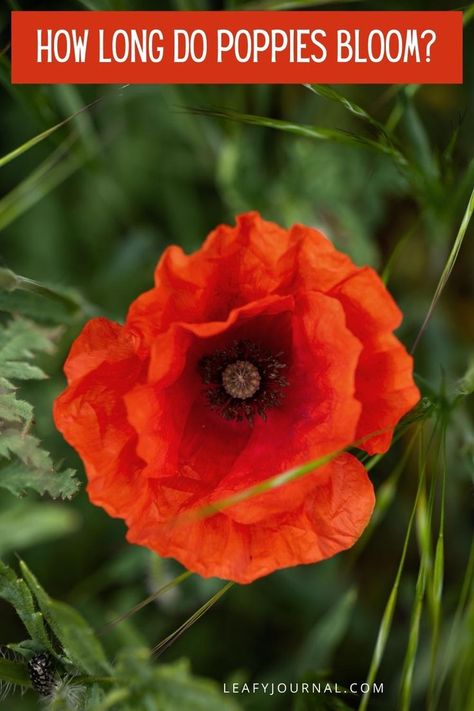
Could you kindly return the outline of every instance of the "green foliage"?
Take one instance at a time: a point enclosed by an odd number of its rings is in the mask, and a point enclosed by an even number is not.
[[[154,662],[149,650],[141,646],[125,647],[116,656],[113,663],[109,662],[97,635],[80,614],[68,604],[51,599],[24,562],[20,562],[23,578],[18,578],[12,569],[0,562],[0,597],[12,605],[31,636],[31,640],[10,646],[25,658],[24,662],[0,657],[0,682],[27,688],[31,687],[25,661],[39,651],[46,650],[55,656],[55,684],[47,703],[48,711],[71,709],[76,710],[98,711],[113,707],[125,711],[146,711],[151,708],[163,711],[238,711],[238,706],[233,700],[222,695],[215,683],[192,675],[188,663],[183,661],[167,665],[159,665]]]
[[[102,647],[91,628],[75,610],[66,604],[51,599],[28,568],[25,563],[21,561],[21,568],[24,579],[34,597],[45,620],[61,645],[64,653],[74,666],[81,671],[92,675],[106,673],[110,670]]]
[[[33,490],[41,494],[48,493],[53,497],[71,498],[79,488],[72,469],[58,471],[55,467],[50,455],[42,446],[38,438],[29,433],[33,418],[33,409],[29,403],[17,398],[15,386],[11,380],[40,380],[47,377],[42,369],[30,362],[36,352],[52,353],[59,334],[58,330],[42,328],[23,318],[15,318],[0,326],[0,487],[6,489],[16,496],[23,496],[27,490]]]
[[[171,665],[150,664],[149,651],[137,649],[122,655],[118,660],[116,670],[117,676],[123,681],[129,681],[121,687],[126,694],[126,702],[123,707],[126,711],[156,707],[162,711],[175,711],[180,708],[189,711],[237,711],[239,707],[232,699],[219,693],[215,684],[210,681],[193,677],[190,673],[189,664],[183,660]]]
[[[0,561],[0,597],[12,605],[23,623],[32,640],[38,647],[52,652],[53,651],[49,637],[47,633],[42,613],[36,609],[31,592],[23,579],[17,577],[15,573],[8,567]]]

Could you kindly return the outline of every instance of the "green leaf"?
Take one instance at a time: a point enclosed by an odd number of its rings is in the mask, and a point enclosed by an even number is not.
[[[41,369],[24,362],[7,362],[2,365],[2,372],[4,376],[8,378],[25,380],[42,379],[47,377]]]
[[[17,398],[15,388],[11,380],[35,380],[47,378],[43,370],[29,362],[37,352],[54,353],[55,343],[61,329],[43,328],[23,318],[14,318],[5,325],[0,325],[0,415],[0,427],[2,434],[0,441],[0,487],[8,490],[16,496],[23,496],[28,488],[41,494],[48,493],[53,497],[71,498],[77,491],[79,483],[74,477],[74,472],[69,469],[62,472],[57,470],[48,452],[42,448],[39,440],[29,432],[33,417],[33,407],[27,402]]]
[[[18,578],[14,572],[0,560],[0,597],[14,607],[17,613],[31,637],[33,641],[37,642],[41,647],[52,652],[53,650],[44,624],[43,615],[35,609],[33,598],[29,589],[24,580]]]
[[[64,603],[52,599],[41,586],[36,578],[22,560],[20,564],[23,575],[41,610],[45,619],[61,644],[66,655],[76,667],[88,674],[95,675],[109,672],[110,668],[102,647],[93,630],[76,610]]]
[[[24,496],[28,489],[43,495],[47,493],[53,498],[71,499],[78,491],[80,484],[76,477],[75,471],[71,469],[56,471],[51,467],[34,466],[30,469],[27,463],[13,462],[0,469],[0,487],[6,489],[16,496]],[[36,455],[40,457],[44,455],[49,458],[48,453],[36,446]],[[37,443],[39,442],[35,438],[29,437]]]
[[[7,422],[13,422],[28,421],[32,419],[33,413],[33,408],[28,402],[17,399],[13,393],[0,394],[0,418]],[[3,387],[0,383],[0,389]]]
[[[2,370],[9,361],[20,361],[32,358],[34,352],[54,353],[54,342],[57,338],[60,332],[56,329],[52,330],[41,329],[31,322],[18,318],[10,321],[7,325],[0,330],[0,366]]]

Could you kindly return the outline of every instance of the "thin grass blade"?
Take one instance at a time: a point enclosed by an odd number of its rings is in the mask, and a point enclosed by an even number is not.
[[[30,139],[13,150],[0,158],[0,168],[4,166],[16,158],[22,155],[40,143],[85,112],[89,111],[102,101],[106,97],[100,97],[98,99],[79,109],[74,113],[62,121],[56,124]]]
[[[239,9],[252,10],[296,10],[304,8],[313,8],[337,4],[341,4],[341,0],[262,0],[259,2],[254,2],[246,3],[244,7],[240,7]],[[346,2],[354,3],[363,1],[361,0],[346,0]]]
[[[152,654],[158,656],[168,649],[173,643],[211,608],[234,584],[231,580],[216,593],[176,630],[168,636],[152,649]]]
[[[411,704],[411,698],[413,675],[418,646],[419,632],[425,592],[427,572],[423,559],[420,564],[416,587],[415,599],[411,618],[408,644],[402,671],[400,711],[409,711]]]
[[[126,612],[116,617],[101,629],[99,633],[100,636],[108,633],[119,623],[129,618],[136,613],[152,602],[156,600],[161,596],[170,590],[173,589],[192,575],[192,571],[185,571],[185,572],[176,577],[164,585]]]
[[[401,169],[407,170],[409,166],[407,159],[400,151],[391,145],[373,140],[350,132],[337,129],[330,129],[322,127],[315,127],[263,116],[242,113],[235,111],[224,109],[217,110],[200,108],[188,108],[187,110],[194,114],[225,119],[245,124],[269,128],[308,138],[333,142],[341,144],[367,148],[391,157]]]
[[[305,87],[315,94],[322,97],[330,100],[341,105],[354,116],[363,121],[373,128],[374,128],[392,145],[392,140],[388,134],[385,127],[361,107],[332,88],[326,85],[314,84],[304,84]]]
[[[425,318],[416,338],[411,352],[414,353],[423,334],[430,320],[436,306],[447,282],[451,274],[463,243],[474,209],[474,189],[473,189],[456,238],[441,276],[431,303]]]
[[[432,631],[431,654],[430,676],[428,692],[428,707],[431,708],[435,697],[435,688],[437,680],[437,669],[440,639],[440,633],[442,614],[442,602],[444,571],[444,534],[445,512],[446,486],[446,428],[444,425],[441,436],[442,442],[440,461],[441,463],[441,495],[440,514],[438,535],[435,552],[434,565],[430,594],[432,613]]]
[[[390,633],[402,575],[407,554],[410,539],[421,494],[424,486],[426,467],[426,461],[424,449],[424,442],[423,431],[421,431],[419,439],[420,464],[419,479],[417,490],[413,507],[411,512],[406,531],[400,559],[396,575],[382,618],[366,681],[370,689],[373,687],[385,650]],[[358,711],[366,711],[371,697],[370,691],[362,697]]]
[[[71,136],[64,141],[40,166],[10,192],[0,200],[0,230],[4,229],[38,202],[80,167],[83,162],[78,156],[70,153],[69,151],[76,138]]]

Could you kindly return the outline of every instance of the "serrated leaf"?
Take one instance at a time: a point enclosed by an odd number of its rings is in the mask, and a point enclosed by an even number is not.
[[[8,378],[26,380],[37,380],[44,379],[47,377],[41,369],[24,362],[8,362],[8,361],[1,364],[3,375]]]
[[[58,471],[47,451],[42,448],[40,441],[28,431],[33,419],[33,408],[29,403],[16,397],[16,390],[11,380],[43,379],[47,377],[41,369],[29,362],[37,352],[52,353],[55,347],[55,342],[60,332],[59,328],[47,329],[23,318],[14,318],[5,325],[0,325],[0,426],[0,487],[6,489],[17,496],[23,496],[27,490],[33,490],[41,494],[48,493],[53,497],[71,498],[76,492],[79,486],[72,470]]]
[[[33,641],[37,642],[43,648],[53,652],[52,647],[44,624],[43,615],[35,607],[32,595],[24,580],[17,577],[13,570],[0,561],[0,597],[14,607],[17,613],[31,637]]]
[[[17,399],[13,393],[6,393],[2,394],[0,391],[0,420],[2,419],[7,422],[18,422],[32,420],[33,409],[29,402]],[[2,387],[0,381],[0,389]]]
[[[64,652],[74,665],[85,673],[93,675],[107,673],[111,670],[108,663],[103,649],[93,630],[76,610],[64,603],[52,599],[41,586],[36,578],[22,560],[20,566],[26,582],[46,620],[63,648]]]
[[[6,466],[0,470],[0,487],[8,490],[16,496],[23,496],[29,490],[33,490],[43,496],[46,492],[53,498],[71,499],[77,492],[80,486],[80,482],[76,478],[74,470],[70,469],[63,470],[59,472],[52,469],[48,470],[39,468],[33,469],[29,469],[20,463],[15,462]]]
[[[54,352],[54,343],[60,332],[58,329],[44,329],[25,319],[17,318],[11,320],[7,325],[0,330],[0,362],[3,368],[3,363],[10,360],[30,359],[34,352],[41,352],[50,353]]]
[[[27,466],[43,470],[49,471],[53,470],[52,460],[47,452],[41,449],[39,440],[30,434],[24,433],[17,429],[10,428],[3,431],[0,441],[0,456],[10,460],[12,454],[14,454]]]

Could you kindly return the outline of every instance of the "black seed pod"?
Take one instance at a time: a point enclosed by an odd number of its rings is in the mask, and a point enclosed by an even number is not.
[[[52,691],[55,681],[54,676],[53,661],[50,655],[46,653],[40,653],[31,658],[28,663],[28,668],[31,682],[33,687],[38,694],[42,696],[48,696]]]

